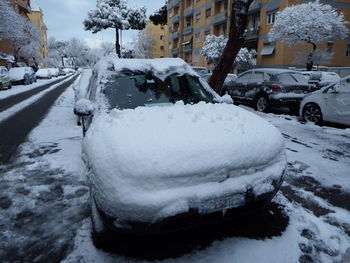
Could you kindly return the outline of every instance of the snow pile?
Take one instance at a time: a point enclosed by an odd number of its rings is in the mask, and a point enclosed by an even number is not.
[[[261,118],[240,108],[224,104],[215,105],[202,103],[195,105],[185,105],[178,103],[167,107],[140,107],[133,110],[113,110],[110,114],[104,113],[96,114],[84,141],[84,153],[94,175],[89,177],[97,192],[97,203],[110,213],[125,219],[131,219],[138,210],[137,220],[153,220],[174,214],[187,211],[191,200],[244,192],[248,183],[252,185],[257,194],[270,190],[267,185],[272,182],[266,179],[278,179],[285,167],[284,142],[279,131]]]

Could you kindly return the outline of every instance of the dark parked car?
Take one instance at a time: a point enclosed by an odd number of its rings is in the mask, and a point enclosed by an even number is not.
[[[87,93],[88,99],[81,99],[76,102],[74,112],[82,118],[82,126],[86,132],[83,142],[84,160],[88,163],[91,207],[92,235],[94,243],[97,247],[112,243],[114,235],[134,235],[139,236],[171,232],[227,220],[239,214],[245,209],[251,209],[269,202],[279,189],[286,166],[285,152],[283,138],[278,130],[262,118],[241,108],[212,102],[221,102],[220,98],[182,59],[118,59],[111,57],[106,57],[95,66]]]
[[[252,70],[249,70],[239,75],[235,82],[224,86],[221,93],[227,93],[231,96],[235,103],[239,103],[251,105],[257,110],[263,112],[269,111],[270,107],[287,107],[294,113],[298,114],[300,103],[307,93],[311,92],[311,88],[304,76],[300,73],[295,71],[282,69],[256,69]]]

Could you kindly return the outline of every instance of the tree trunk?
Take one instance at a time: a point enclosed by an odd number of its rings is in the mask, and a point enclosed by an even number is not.
[[[116,40],[115,45],[116,53],[119,58],[121,58],[121,49],[119,41],[119,30],[118,28],[114,29],[116,30]]]
[[[219,94],[226,78],[229,72],[232,67],[237,54],[243,45],[245,41],[244,33],[247,26],[248,16],[248,11],[249,7],[253,0],[237,0],[232,4],[231,17],[231,22],[228,42],[221,56],[219,63],[217,64],[209,81],[210,86]]]
[[[308,43],[312,44],[313,46],[312,52],[311,50],[307,58],[306,69],[308,71],[312,71],[313,63],[313,56],[315,51],[317,47],[315,43],[310,41]]]

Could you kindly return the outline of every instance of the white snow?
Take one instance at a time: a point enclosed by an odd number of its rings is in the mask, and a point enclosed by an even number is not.
[[[11,96],[36,88],[43,85],[48,84],[57,80],[64,78],[64,75],[63,77],[59,77],[55,79],[48,80],[44,80],[38,79],[36,83],[33,83],[29,85],[14,85],[13,84],[12,89],[2,90],[0,92],[0,99],[4,99]]]
[[[0,112],[0,122],[2,122],[9,118],[16,113],[21,110],[34,103],[40,99],[49,92],[56,88],[64,83],[65,83],[72,79],[75,75],[74,75],[61,82],[56,84],[45,90],[40,92],[37,94],[19,103],[4,111]]]
[[[90,178],[99,198],[95,201],[112,214],[117,213],[119,218],[152,221],[176,213],[187,211],[190,199],[203,199],[230,193],[243,193],[248,184],[252,185],[258,195],[267,190],[264,184],[280,177],[285,168],[284,149],[284,142],[278,130],[257,116],[235,106],[224,104],[207,104],[185,105],[178,103],[168,107],[140,107],[133,110],[114,110],[109,114],[100,112],[96,114],[84,140],[84,154],[94,174]],[[133,211],[138,210],[137,216]]]

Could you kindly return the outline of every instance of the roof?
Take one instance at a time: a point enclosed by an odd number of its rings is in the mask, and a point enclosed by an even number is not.
[[[160,79],[164,80],[168,76],[176,73],[181,75],[185,74],[189,74],[195,76],[199,76],[186,62],[179,58],[170,58],[148,59],[120,59],[115,55],[110,55],[103,58],[98,62],[94,68],[94,72],[96,72],[99,76],[104,75],[108,72],[138,71],[143,72],[151,73]]]

